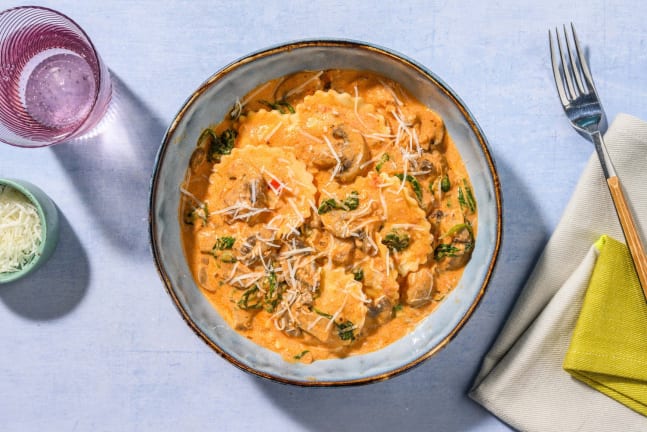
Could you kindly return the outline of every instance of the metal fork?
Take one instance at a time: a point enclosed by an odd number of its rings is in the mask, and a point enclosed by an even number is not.
[[[563,38],[560,37],[559,30],[555,28],[555,38],[557,42],[557,54],[552,34],[549,29],[549,43],[553,73],[559,97],[565,112],[573,127],[582,135],[594,144],[608,186],[622,227],[645,298],[647,299],[647,258],[632,215],[623,192],[620,181],[617,176],[604,142],[602,133],[606,128],[606,117],[598,96],[587,62],[579,43],[573,24],[571,22],[572,40],[575,46],[576,56],[571,47],[566,26],[565,24],[563,30]],[[566,49],[562,48],[562,39]]]

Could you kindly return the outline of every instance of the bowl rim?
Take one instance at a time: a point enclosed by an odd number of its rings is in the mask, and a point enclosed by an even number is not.
[[[41,241],[33,258],[25,265],[16,271],[7,273],[0,273],[0,284],[7,283],[20,279],[30,273],[38,265],[41,260],[48,240],[47,231],[47,220],[41,203],[29,189],[25,182],[13,179],[0,178],[0,187],[5,186],[14,189],[23,195],[36,207],[41,224]]]
[[[502,194],[498,173],[484,133],[463,101],[444,81],[423,65],[403,54],[375,44],[356,40],[332,38],[318,38],[290,41],[252,52],[228,64],[209,77],[188,97],[171,122],[163,138],[155,159],[150,185],[149,206],[149,244],[155,265],[168,293],[184,320],[194,332],[198,336],[219,355],[243,371],[277,382],[306,387],[331,387],[366,384],[383,381],[396,376],[419,365],[447,346],[464,326],[480,303],[486,291],[495,268],[502,242],[503,228]],[[358,49],[375,53],[405,65],[436,84],[461,112],[469,127],[476,137],[486,162],[493,187],[496,212],[495,244],[480,289],[461,319],[443,339],[431,349],[413,360],[396,368],[373,376],[335,381],[312,381],[287,378],[266,372],[245,364],[229,354],[200,329],[182,305],[174,292],[170,278],[166,272],[155,234],[158,230],[155,215],[157,191],[160,184],[160,169],[173,135],[187,112],[201,95],[215,83],[231,72],[258,59],[299,49],[318,47]]]

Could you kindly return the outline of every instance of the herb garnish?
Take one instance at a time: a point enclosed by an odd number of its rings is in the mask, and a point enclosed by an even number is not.
[[[208,207],[207,203],[205,203],[199,207],[193,209],[186,214],[184,218],[184,223],[188,225],[193,225],[196,218],[202,219],[204,225],[206,225],[208,221],[209,213]]]
[[[262,299],[258,296],[259,290],[258,286],[254,285],[253,287],[247,290],[242,294],[241,299],[237,303],[238,307],[243,310],[249,310],[258,309],[262,308]]]
[[[273,103],[266,100],[259,100],[260,103],[270,108],[270,109],[279,111],[282,114],[291,113],[295,113],[295,110],[287,101],[283,100],[273,102]]]
[[[266,293],[264,297],[265,305],[265,310],[270,313],[274,311],[276,307],[282,298],[282,291],[279,284],[278,285],[276,275],[272,270],[266,278],[266,282],[268,286]]]
[[[470,234],[470,235],[473,239],[473,232],[472,227],[468,220],[463,223],[457,224],[451,227],[441,238],[452,236],[460,231],[464,229],[467,229]]]
[[[318,309],[313,307],[313,311],[317,314],[321,316],[330,320],[334,319],[333,318],[333,315],[329,314],[319,310]]]
[[[245,310],[252,310],[264,308],[269,313],[273,312],[282,299],[282,296],[284,285],[278,282],[276,274],[272,271],[265,277],[261,283],[262,291],[257,284],[245,291],[237,303],[239,308]]]
[[[467,201],[467,203],[472,213],[476,210],[476,202],[472,193],[472,190],[467,181],[467,180],[463,179],[463,184],[464,184]]]
[[[334,198],[323,200],[318,209],[318,214],[324,214],[330,212],[331,210],[340,208],[339,204],[338,204]]]
[[[216,241],[212,249],[215,250],[231,250],[235,242],[235,238],[230,236],[224,236],[216,239]]]
[[[364,277],[364,273],[363,269],[359,268],[359,269],[353,271],[354,280],[357,281],[362,281]]]
[[[410,183],[415,194],[419,202],[423,201],[422,200],[422,189],[417,179],[414,177],[410,175],[406,175],[406,179],[404,175],[405,174],[399,173],[394,175],[401,180],[405,180]]]
[[[318,209],[318,214],[324,214],[329,212],[335,209],[343,210],[347,211],[354,210],[359,206],[359,195],[357,191],[351,191],[347,196],[341,203],[337,202],[334,198],[330,198],[322,201]]]
[[[389,249],[394,250],[399,252],[405,249],[409,246],[410,242],[410,236],[405,232],[393,229],[382,239],[381,243],[388,247]]]
[[[463,187],[459,186],[458,191],[458,200],[461,206],[461,208],[469,210],[469,212],[474,213],[476,209],[476,202],[472,193],[471,188],[468,183],[467,180],[463,179]]]
[[[305,350],[300,353],[296,355],[293,357],[295,360],[299,360],[305,355],[310,352],[308,351],[310,350]]]
[[[202,133],[198,139],[198,146],[206,149],[207,153],[207,160],[210,162],[220,162],[221,156],[230,154],[234,146],[235,140],[237,136],[237,132],[232,129],[227,129],[218,135],[211,129],[207,128]]]
[[[351,193],[347,195],[347,196],[342,203],[342,204],[345,208],[346,209],[351,210],[355,210],[359,205],[359,195],[357,191],[352,191]]]
[[[384,153],[381,157],[380,160],[375,167],[376,171],[379,172],[380,172],[381,169],[385,162],[389,161],[390,157],[388,153]]]
[[[450,190],[451,186],[450,181],[448,175],[444,175],[441,180],[441,184],[440,184],[442,192],[447,192]]]
[[[355,340],[355,336],[353,332],[355,328],[354,324],[349,320],[341,322],[334,322],[336,329],[337,327],[338,336],[343,340]],[[330,320],[333,320],[333,315],[323,312],[313,307],[313,311],[319,315]]]
[[[233,263],[237,262],[237,258],[230,252],[226,251],[228,252],[223,252],[223,253],[220,258],[222,262],[227,263]],[[215,253],[214,256],[215,258]]]
[[[450,242],[449,244],[441,243],[435,248],[434,253],[434,260],[440,260],[446,257],[456,257],[458,252],[460,252],[459,248],[455,247]]]
[[[341,340],[351,340],[351,341],[355,340],[354,329],[354,324],[350,321],[343,321],[345,322],[335,323],[335,325],[338,331],[338,335]]]
[[[474,236],[471,224],[467,220],[463,223],[457,224],[450,228],[447,233],[440,237],[440,239],[448,237],[452,237],[466,229],[468,236],[467,240],[462,239],[458,241],[455,237],[451,243],[443,244],[439,244],[434,251],[434,257],[436,260],[440,260],[446,257],[455,257],[462,256],[474,249]]]
[[[392,317],[394,317],[395,318],[398,312],[399,312],[403,309],[403,305],[399,303],[392,307]]]
[[[458,201],[460,205],[461,208],[463,209],[467,207],[467,204],[462,187],[459,186],[458,191]]]

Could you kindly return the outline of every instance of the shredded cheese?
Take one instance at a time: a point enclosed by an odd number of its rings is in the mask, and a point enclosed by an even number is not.
[[[349,292],[347,291],[342,291],[345,295],[343,301],[341,305],[332,315],[332,317],[326,326],[326,331],[329,331],[332,325],[337,319],[342,312],[344,308],[345,307],[349,296]]]
[[[20,270],[27,263],[32,260],[42,240],[41,222],[36,207],[22,194],[14,189],[7,186],[0,186],[0,273],[6,273]]]
[[[299,225],[305,222],[305,220],[304,216],[298,208],[293,198],[288,198],[287,200],[289,204],[292,208],[295,214],[299,221]]]
[[[264,137],[264,141],[269,143],[269,141],[272,137],[279,129],[282,125],[282,122],[278,122],[276,126]]]
[[[316,251],[315,250],[315,249],[311,247],[303,247],[305,248],[296,249],[284,252],[280,254],[280,257],[283,258],[292,257],[296,255],[304,254],[308,254]]]
[[[314,213],[312,214],[317,214],[318,212],[318,210],[313,201],[309,199],[308,202],[308,203],[313,211]]]
[[[379,156],[365,162],[359,166],[360,170],[362,170],[367,166],[373,163],[378,162],[380,161],[381,157],[382,156]]]
[[[331,153],[335,159],[336,161],[336,165],[331,174],[331,176],[329,182],[331,182],[339,172],[341,169],[342,165],[341,160],[339,156],[334,149],[331,142],[330,141],[327,136],[324,135],[323,138]]]
[[[383,189],[381,187],[379,190],[379,195],[380,201],[383,211],[383,218],[386,219],[388,218],[388,207],[383,193]]]
[[[199,207],[203,207],[204,206],[204,202],[200,200],[194,195],[183,187],[180,187],[179,189],[181,193],[187,196],[193,200]]]
[[[382,84],[385,89],[389,92],[398,106],[402,106],[404,105],[402,101],[398,98],[393,88],[381,79],[377,80]]]
[[[323,143],[323,140],[321,139],[316,137],[300,128],[297,128],[298,132],[305,137],[317,143]]]
[[[283,189],[290,191],[288,192],[293,192],[293,189],[289,187],[275,175],[264,167],[263,165],[261,168],[261,172],[262,174],[266,174],[279,185],[277,188],[270,181],[269,184],[270,188],[279,196]]]
[[[373,239],[371,234],[366,231],[365,230],[366,236],[367,237],[365,237],[368,243],[371,247],[373,251],[372,255],[371,253],[370,255],[372,256],[376,255],[379,251],[379,249],[377,245]],[[388,249],[387,252],[388,254]]]
[[[242,102],[239,102],[240,107],[239,114],[241,110],[242,112],[242,108],[258,94],[264,90],[264,89],[271,83],[267,82],[248,95]]]
[[[323,71],[319,71],[318,73],[311,77],[300,85],[293,89],[289,91],[285,94],[285,98],[297,93],[307,86],[309,83],[319,78],[323,73]]]

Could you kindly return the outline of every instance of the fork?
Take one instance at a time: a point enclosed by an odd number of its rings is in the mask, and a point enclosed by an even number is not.
[[[576,56],[572,50],[565,24],[563,30],[563,38],[560,37],[559,30],[555,28],[555,38],[557,42],[557,54],[556,52],[551,31],[549,29],[549,43],[553,73],[560,100],[567,117],[575,130],[594,144],[627,244],[644,294],[647,300],[647,258],[637,228],[623,192],[621,184],[612,163],[602,136],[602,132],[606,127],[606,117],[598,96],[588,64],[579,43],[573,24],[571,22],[572,40],[575,46]],[[566,48],[562,47],[562,38]]]

